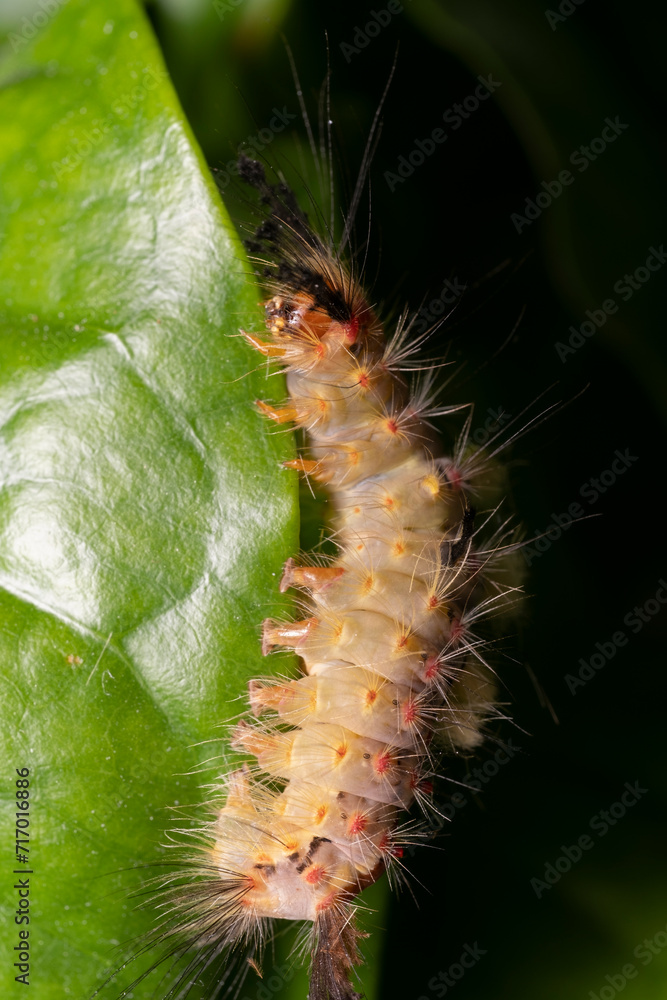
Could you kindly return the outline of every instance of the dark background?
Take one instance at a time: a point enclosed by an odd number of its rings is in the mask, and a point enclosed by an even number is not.
[[[456,816],[438,850],[424,850],[407,860],[415,877],[388,913],[381,998],[443,997],[442,973],[475,941],[487,953],[451,990],[457,997],[554,998],[596,995],[630,962],[639,972],[624,988],[633,1000],[667,996],[667,955],[643,965],[633,950],[667,927],[664,793],[664,645],[667,611],[662,609],[635,634],[623,619],[635,607],[653,599],[667,573],[662,492],[665,418],[664,273],[660,270],[625,303],[612,287],[639,266],[667,236],[664,202],[664,15],[649,3],[560,5],[569,15],[552,27],[541,3],[409,2],[358,54],[341,51],[384,5],[290,3],[173,3],[148,8],[182,103],[211,168],[224,168],[245,140],[267,126],[276,107],[300,114],[281,31],[290,43],[313,120],[330,52],[336,171],[342,207],[352,189],[371,123],[399,47],[396,70],[382,115],[383,127],[371,170],[372,218],[366,279],[389,312],[436,298],[448,277],[469,289],[428,350],[465,363],[445,400],[476,400],[473,428],[482,428],[489,408],[516,414],[549,389],[532,413],[562,399],[570,404],[518,442],[509,453],[512,504],[529,538],[545,531],[575,502],[588,518],[566,528],[529,567],[526,602],[513,647],[499,663],[514,721],[496,734],[523,748]],[[383,175],[442,123],[442,113],[474,92],[479,74],[501,82],[497,90],[392,194]],[[299,118],[264,151],[298,186],[317,189]],[[518,235],[510,217],[568,167],[575,182]],[[619,311],[563,363],[554,348],[610,297],[619,302]],[[539,899],[530,883],[585,833],[595,845]],[[582,173],[570,164],[569,155],[601,134],[605,119],[618,117],[628,128]],[[564,681],[621,629],[629,639],[574,696]],[[589,824],[636,781],[648,791],[602,838]],[[627,449],[635,460],[593,503],[579,492]],[[223,192],[235,218],[243,217],[242,197],[231,183]],[[559,720],[543,705],[523,663],[528,662]],[[358,218],[357,246],[366,239],[366,205]],[[498,745],[490,741],[476,766],[493,757]],[[442,428],[445,437],[457,428],[455,418]],[[463,762],[454,762],[452,774],[466,773]]]

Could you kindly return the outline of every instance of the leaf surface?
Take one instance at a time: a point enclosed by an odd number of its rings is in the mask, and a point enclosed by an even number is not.
[[[1,817],[6,866],[1,899],[6,928],[0,972],[4,995],[21,995],[12,967],[20,928],[30,931],[31,983],[38,998],[89,997],[124,954],[123,944],[148,929],[155,917],[126,896],[140,878],[122,869],[159,860],[174,817],[168,806],[196,804],[204,794],[193,768],[220,753],[226,737],[219,723],[241,711],[246,679],[265,671],[259,652],[259,622],[272,611],[281,564],[297,548],[296,478],[279,467],[292,454],[290,437],[273,433],[251,404],[259,396],[280,398],[282,388],[238,335],[239,328],[260,329],[259,292],[248,279],[247,261],[174,95],[147,21],[132,0],[105,3],[72,0],[33,17],[31,38],[18,26],[0,69],[0,327],[0,667],[5,800]],[[30,925],[14,924],[19,895],[6,871],[13,862],[15,768],[30,768],[29,862],[15,867],[30,870]],[[139,961],[103,996],[114,996],[142,970]],[[160,975],[145,983],[134,996],[151,996]]]

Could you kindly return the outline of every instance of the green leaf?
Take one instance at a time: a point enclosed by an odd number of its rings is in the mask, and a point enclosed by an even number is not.
[[[226,736],[219,723],[237,714],[248,677],[267,671],[259,656],[258,625],[273,609],[281,563],[297,546],[296,482],[279,464],[291,455],[291,437],[273,433],[251,404],[257,396],[280,398],[282,390],[238,334],[239,327],[261,329],[261,316],[243,252],[185,122],[145,18],[132,0],[44,4],[12,31],[0,72],[1,189],[0,558],[3,802],[2,912],[5,918],[0,973],[4,996],[23,995],[13,967],[21,928],[29,931],[31,987],[38,998],[89,997],[125,953],[113,949],[151,927],[154,917],[126,896],[141,878],[121,869],[158,860],[174,817],[168,806],[196,804],[205,794],[192,768],[220,753]],[[15,768],[30,768],[29,864],[14,864]],[[13,922],[19,899],[13,868],[30,871],[30,925]],[[103,996],[115,996],[143,967],[135,962]],[[161,974],[146,981],[134,996],[151,996]]]

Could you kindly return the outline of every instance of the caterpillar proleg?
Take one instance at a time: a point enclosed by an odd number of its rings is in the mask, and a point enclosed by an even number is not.
[[[326,488],[334,518],[331,540],[336,554],[292,557],[285,564],[279,590],[293,592],[300,612],[288,620],[266,619],[261,638],[263,653],[289,648],[301,659],[299,675],[255,677],[248,686],[249,709],[232,731],[229,745],[246,759],[222,778],[223,792],[210,822],[196,834],[198,847],[187,852],[180,871],[153,881],[161,917],[146,947],[158,943],[187,964],[166,996],[185,997],[194,983],[208,976],[213,996],[233,995],[235,976],[259,967],[276,921],[302,921],[311,963],[310,1000],[360,1000],[353,973],[361,961],[356,897],[386,873],[392,881],[403,877],[403,851],[428,836],[428,819],[439,814],[433,787],[448,754],[468,754],[482,742],[488,722],[502,715],[486,623],[513,603],[518,589],[496,573],[502,538],[478,540],[492,516],[477,500],[489,459],[469,442],[469,415],[451,455],[443,454],[433,421],[465,408],[436,399],[435,370],[418,356],[425,337],[407,313],[388,331],[346,251],[349,223],[341,240],[316,231],[281,175],[270,176],[264,163],[240,155],[238,175],[257,194],[262,218],[246,245],[266,287],[265,330],[240,331],[260,358],[286,372],[288,399],[280,403],[258,399],[259,410],[279,428],[289,424],[306,432],[306,450],[286,465]],[[352,203],[356,205],[367,167],[363,167]]]

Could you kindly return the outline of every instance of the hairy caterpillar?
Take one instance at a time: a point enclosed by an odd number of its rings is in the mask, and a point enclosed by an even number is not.
[[[388,336],[351,263],[344,259],[346,236],[338,243],[317,234],[284,181],[269,182],[264,165],[241,156],[238,174],[258,192],[265,216],[247,246],[262,267],[270,296],[264,307],[269,336],[243,331],[246,340],[264,357],[286,370],[289,399],[282,407],[259,401],[261,411],[278,425],[293,423],[308,433],[308,453],[287,464],[327,486],[336,517],[333,539],[338,555],[287,561],[279,589],[299,591],[305,615],[290,622],[265,621],[262,640],[265,654],[277,647],[293,649],[304,663],[301,677],[262,677],[249,683],[250,720],[242,719],[232,733],[231,746],[251,759],[224,778],[225,794],[213,820],[198,833],[199,849],[186,855],[181,870],[155,881],[162,915],[147,945],[168,943],[168,957],[188,957],[167,997],[186,996],[191,986],[207,976],[215,997],[232,985],[233,958],[244,957],[239,974],[258,964],[275,919],[305,921],[312,958],[311,1000],[358,1000],[349,976],[360,961],[354,897],[384,874],[400,877],[403,849],[427,836],[426,824],[403,816],[415,804],[425,816],[438,815],[432,788],[444,752],[469,752],[481,743],[486,722],[499,713],[493,668],[487,663],[488,640],[479,625],[508,605],[517,589],[494,581],[493,567],[500,550],[498,538],[485,549],[476,543],[478,517],[471,498],[487,465],[487,457],[469,446],[467,422],[452,457],[442,457],[432,419],[462,408],[435,403],[432,371],[415,381],[416,353],[425,338],[414,332],[415,321],[403,316]]]

